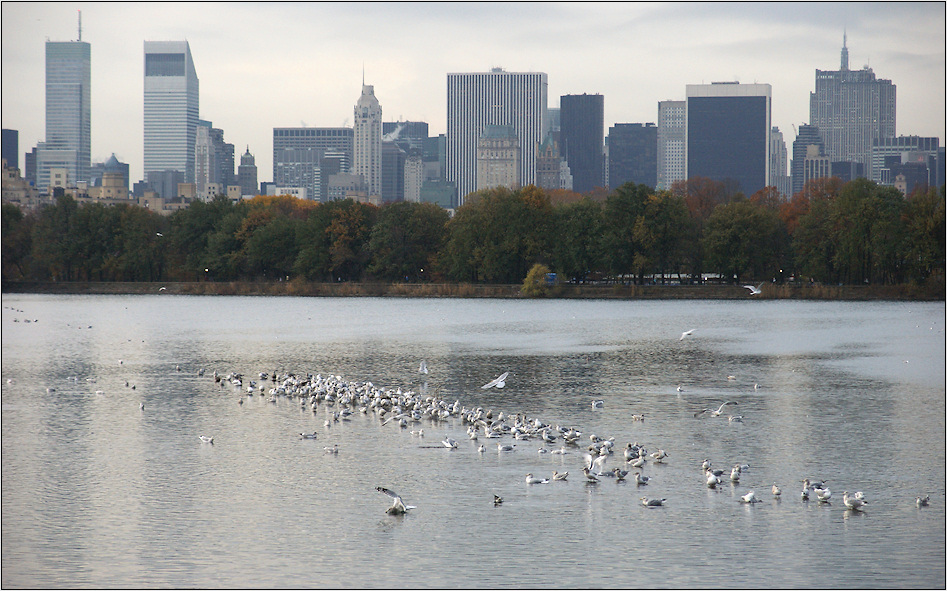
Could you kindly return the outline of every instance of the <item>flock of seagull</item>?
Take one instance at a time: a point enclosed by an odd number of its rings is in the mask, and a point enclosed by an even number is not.
[[[224,376],[215,371],[214,379],[222,388],[227,382],[250,396],[268,397],[267,402],[276,402],[278,396],[296,399],[302,407],[318,412],[322,404],[326,414],[325,428],[339,421],[348,421],[355,413],[376,415],[383,425],[391,424],[406,430],[427,422],[436,428],[455,425],[458,418],[466,427],[466,435],[470,440],[493,439],[498,454],[514,452],[517,442],[536,440],[541,442],[540,453],[564,455],[573,451],[580,453],[584,461],[581,470],[587,485],[595,485],[606,480],[624,482],[628,475],[638,488],[649,485],[653,478],[642,473],[647,463],[660,464],[668,462],[670,455],[663,449],[650,452],[637,442],[628,442],[618,455],[615,448],[615,438],[591,434],[586,437],[577,428],[549,424],[521,413],[507,414],[479,407],[470,408],[437,396],[375,386],[370,382],[349,381],[337,376],[260,373],[259,380],[243,385],[243,376],[234,373]],[[701,464],[705,485],[712,489],[726,482],[736,485],[750,466],[738,463],[727,469],[714,468],[709,458]],[[825,481],[805,478],[800,499],[806,503],[812,495],[821,504],[831,504],[832,494]],[[405,503],[400,495],[385,487],[379,486],[375,489],[393,500],[386,512],[391,515],[404,515],[416,507]],[[570,473],[554,471],[549,479],[530,472],[525,475],[525,485],[530,486],[566,481]],[[847,490],[842,493],[842,502],[848,511],[862,511],[869,503],[861,491],[849,495]],[[705,408],[695,413],[694,418],[721,416],[727,407],[739,403],[727,400],[715,408]],[[505,372],[480,387],[485,390],[505,387],[511,372]],[[651,508],[665,506],[669,499],[641,496],[640,505]],[[752,489],[737,499],[742,503],[750,505],[763,501]],[[446,434],[440,443],[444,448],[457,449],[460,442]],[[782,490],[774,482],[771,491],[773,499],[781,499]],[[608,469],[605,464],[614,456],[619,458],[620,466]],[[339,454],[339,445],[323,447],[325,454]],[[929,505],[929,496],[916,498],[917,508]],[[318,433],[299,433],[300,439],[318,439]],[[417,373],[425,376],[429,373],[427,364],[422,361]],[[410,430],[412,436],[424,438],[424,428]],[[213,437],[200,435],[202,442],[213,446]],[[592,409],[604,407],[604,400],[592,401]],[[502,505],[503,499],[494,493],[494,506]],[[486,444],[481,442],[476,450],[481,454],[486,452]],[[681,340],[696,332],[692,329],[681,334]],[[632,421],[644,421],[644,414],[633,416]],[[742,421],[742,417],[730,415],[728,419]]]

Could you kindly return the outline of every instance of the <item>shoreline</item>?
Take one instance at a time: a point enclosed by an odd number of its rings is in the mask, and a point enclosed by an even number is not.
[[[199,282],[5,282],[2,287],[3,294],[22,293],[88,295],[141,295],[145,294],[328,297],[426,297],[531,299],[521,294],[521,285],[422,283],[389,283],[359,282],[325,283],[297,281],[257,282]],[[751,296],[745,287],[733,285],[589,285],[562,284],[550,287],[546,296],[538,299],[761,299],[835,300],[844,301],[945,301],[945,284],[933,285],[842,285],[838,286],[812,285],[764,284],[760,295]]]

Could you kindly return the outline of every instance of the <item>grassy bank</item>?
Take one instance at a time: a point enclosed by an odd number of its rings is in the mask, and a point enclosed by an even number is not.
[[[432,283],[417,284],[403,283],[348,282],[340,283],[317,283],[294,280],[287,282],[190,282],[148,283],[126,282],[20,282],[3,284],[3,293],[94,294],[148,294],[338,297],[453,297],[476,298],[523,298],[519,285]],[[662,286],[658,285],[559,285],[549,289],[547,297],[555,298],[627,299],[776,299],[840,300],[845,301],[893,300],[904,301],[942,301],[946,298],[944,282],[932,282],[927,285],[859,286],[853,285],[835,286],[813,285],[764,284],[762,294],[752,297],[745,288],[731,285]]]

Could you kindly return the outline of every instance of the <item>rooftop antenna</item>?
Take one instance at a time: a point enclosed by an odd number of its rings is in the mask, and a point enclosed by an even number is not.
[[[81,9],[77,9],[78,13],[78,41],[82,41],[81,35],[82,31],[81,20]]]

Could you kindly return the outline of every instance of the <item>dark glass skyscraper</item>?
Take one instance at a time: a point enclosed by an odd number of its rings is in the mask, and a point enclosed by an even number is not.
[[[645,185],[654,189],[657,182],[657,156],[658,128],[652,123],[643,124],[637,123],[619,123],[609,128],[608,140],[609,148],[609,188],[616,188],[628,182]]]
[[[580,193],[590,192],[596,187],[604,187],[604,96],[599,94],[563,95],[560,100],[560,126],[559,145],[560,153],[567,162],[573,178],[573,190]]]
[[[730,190],[743,192],[747,197],[766,186],[769,178],[769,159],[771,120],[771,86],[767,84],[714,83],[709,85],[687,85],[687,178],[704,177],[725,183]]]

